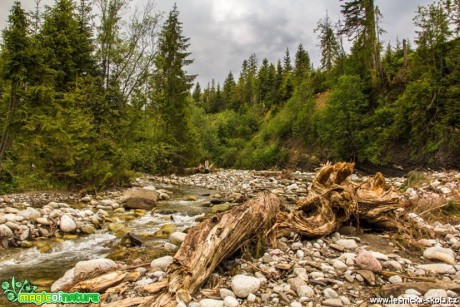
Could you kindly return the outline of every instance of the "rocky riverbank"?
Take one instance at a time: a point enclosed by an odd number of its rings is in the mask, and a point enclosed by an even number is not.
[[[430,223],[423,221],[425,212],[439,206],[453,206],[458,208],[460,177],[459,172],[431,172],[417,175],[417,182],[411,182],[411,177],[388,178],[387,184],[401,190],[401,201],[407,206],[402,210],[418,212],[410,215],[417,223],[423,223],[431,232],[432,238],[418,238],[415,242],[417,247],[411,249],[394,233],[361,233],[352,226],[343,227],[329,236],[315,240],[303,240],[295,234],[289,234],[279,239],[276,248],[268,249],[262,257],[253,260],[244,255],[224,261],[188,306],[369,306],[369,298],[390,296],[412,298],[444,297],[453,303],[460,293],[460,225],[440,222]],[[260,191],[270,191],[278,195],[287,206],[292,205],[307,193],[313,173],[263,172],[229,170],[208,174],[198,174],[186,177],[172,176],[163,177],[147,176],[137,179],[135,185],[142,186],[197,186],[216,191],[201,205],[215,208],[214,212],[228,209],[252,197]],[[78,264],[61,279],[54,283],[53,290],[79,290],[78,282],[89,277],[81,273],[88,267],[110,272],[108,276],[113,282],[108,290],[102,296],[108,306],[124,306],[145,302],[157,289],[158,283],[164,281],[167,266],[173,261],[170,255],[146,262],[142,258],[129,258],[117,263],[110,260],[92,260]],[[49,218],[54,209],[62,213],[59,220],[66,214],[76,223],[75,231],[82,230],[81,225],[92,224],[91,217],[99,217],[110,224],[111,217],[117,210],[120,215],[133,214],[119,205],[123,196],[122,191],[113,191],[97,198],[78,199],[77,203],[86,204],[80,209],[66,207],[63,203],[49,203],[41,208],[18,208],[12,203],[3,203],[0,215],[21,216],[27,211],[35,214],[34,219],[38,219],[36,211],[40,212],[40,218]],[[166,235],[170,240],[162,245],[171,256],[187,235],[181,231]],[[168,194],[165,189],[158,192],[159,201],[167,201]],[[367,178],[353,174],[350,179],[359,183]],[[0,225],[10,227],[6,223],[24,224],[24,219],[20,221],[6,221]],[[97,287],[98,280],[89,280],[85,283]],[[193,201],[198,196],[188,195],[185,200]],[[27,228],[38,227],[35,223],[26,224]],[[82,215],[86,210],[87,216]]]

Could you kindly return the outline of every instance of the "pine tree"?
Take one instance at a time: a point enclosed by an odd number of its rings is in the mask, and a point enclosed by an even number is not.
[[[44,52],[45,64],[55,72],[56,89],[60,91],[65,91],[71,88],[76,79],[82,72],[89,63],[84,62],[88,58],[79,53],[86,49],[91,49],[91,47],[83,47],[83,43],[82,39],[84,35],[79,29],[79,24],[75,14],[75,6],[72,0],[56,0],[55,7],[49,8],[45,15],[44,22],[42,30],[40,34],[40,39]],[[90,42],[89,38],[86,43]]]
[[[232,72],[230,71],[224,82],[223,87],[223,94],[222,92],[225,108],[229,108],[234,110],[238,110],[238,105],[237,107],[236,103],[235,94],[236,96],[235,90],[236,84]]]
[[[295,55],[295,65],[293,73],[295,80],[296,84],[300,84],[303,81],[308,77],[311,71],[311,66],[310,57],[307,51],[306,52],[302,45],[303,44],[299,44],[297,51]]]
[[[339,58],[340,50],[340,46],[338,41],[332,24],[330,19],[327,13],[325,18],[318,21],[318,25],[314,32],[318,32],[318,39],[320,40],[321,56],[321,61],[322,69],[326,69],[326,72],[330,72],[333,66]]]
[[[173,143],[179,147],[179,154],[174,161],[177,167],[183,168],[187,160],[187,153],[192,147],[191,140],[188,133],[186,118],[187,98],[195,77],[194,75],[189,75],[184,68],[194,62],[189,58],[190,54],[187,50],[189,46],[189,38],[184,37],[182,33],[182,24],[179,20],[179,12],[175,4],[173,8],[170,12],[160,34],[158,48],[158,53],[155,59],[155,63],[154,84],[156,101],[158,105],[160,113],[163,118],[165,131],[170,135]]]
[[[365,67],[369,72],[374,83],[378,84],[383,76],[383,72],[380,57],[380,48],[379,36],[383,30],[379,29],[379,21],[381,17],[380,11],[375,5],[373,0],[350,0],[343,4],[341,12],[344,15],[345,21],[340,31],[341,34],[346,34],[350,39],[355,41],[353,49],[355,53],[362,53],[365,61]]]
[[[8,86],[0,93],[3,97],[1,102],[6,104],[5,112],[2,116],[2,121],[0,147],[0,173],[2,170],[2,163],[7,149],[11,144],[19,128],[20,120],[17,113],[24,107],[25,90],[27,86],[30,75],[28,69],[34,65],[32,57],[31,42],[27,32],[29,24],[26,14],[19,1],[15,1],[8,19],[8,27],[3,31],[2,62],[2,77]]]

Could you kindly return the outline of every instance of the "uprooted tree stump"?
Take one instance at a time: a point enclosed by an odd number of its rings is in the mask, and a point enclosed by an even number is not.
[[[391,188],[385,188],[385,181],[382,174],[378,173],[372,178],[361,184],[356,184],[346,178],[353,173],[354,163],[338,163],[334,165],[327,164],[321,168],[314,179],[312,185],[306,198],[298,202],[297,207],[291,212],[278,212],[276,228],[279,231],[293,231],[307,237],[315,237],[324,236],[334,231],[344,223],[354,217],[358,220],[365,221],[380,227],[389,228],[399,228],[400,226],[395,218],[394,210],[400,207],[399,194]]]

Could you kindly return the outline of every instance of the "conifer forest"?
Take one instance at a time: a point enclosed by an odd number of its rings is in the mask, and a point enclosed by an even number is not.
[[[129,0],[55,0],[52,5],[26,11],[18,1],[13,4],[1,36],[0,67],[0,191],[4,193],[17,190],[59,188],[89,188],[98,190],[125,183],[136,173],[162,174],[182,172],[207,160],[222,168],[251,169],[308,169],[327,161],[347,161],[379,167],[441,167],[459,168],[460,162],[460,0],[437,0],[427,6],[419,6],[413,17],[416,32],[413,41],[402,38],[393,44],[381,40],[383,17],[375,0],[336,1],[342,12],[341,20],[333,20],[324,12],[314,31],[321,54],[320,64],[314,66],[308,51],[300,43],[296,50],[279,50],[280,60],[274,62],[251,55],[242,61],[240,74],[230,71],[223,82],[211,80],[201,85],[188,69],[195,56],[189,51],[194,38],[184,36],[180,12],[175,5],[162,16],[149,1],[140,11],[127,14]]]

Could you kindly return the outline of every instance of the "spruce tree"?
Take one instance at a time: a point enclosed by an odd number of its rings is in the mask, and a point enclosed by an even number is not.
[[[1,121],[2,125],[0,144],[0,173],[2,170],[2,163],[7,150],[19,129],[20,121],[18,113],[24,107],[25,89],[27,88],[28,82],[30,76],[28,70],[33,65],[31,45],[31,41],[27,31],[29,24],[26,14],[19,1],[16,1],[13,6],[9,15],[7,28],[3,31],[2,62],[2,78],[5,82],[4,89],[1,90],[1,103],[6,105],[2,107]]]
[[[156,69],[154,75],[154,82],[155,98],[161,115],[163,119],[164,129],[171,139],[170,140],[178,149],[178,154],[175,159],[174,163],[178,168],[182,168],[190,157],[190,151],[193,145],[188,132],[186,118],[187,98],[196,76],[188,74],[184,68],[194,62],[189,58],[190,54],[187,50],[189,47],[189,39],[182,35],[182,24],[179,20],[179,12],[175,4],[173,8],[170,12],[160,34],[158,48],[158,53],[154,61]]]

